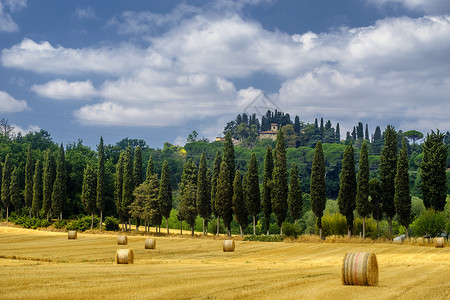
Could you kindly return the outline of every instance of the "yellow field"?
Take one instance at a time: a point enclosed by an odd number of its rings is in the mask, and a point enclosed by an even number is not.
[[[128,236],[128,246],[117,246],[117,235],[78,233],[77,240],[67,240],[67,233],[49,232],[7,227],[0,227],[0,299],[225,299],[433,299],[450,299],[450,247],[438,248],[427,246],[400,245],[388,243],[301,243],[294,242],[268,243],[236,241],[236,252],[222,253],[222,240],[210,238],[156,237],[156,250],[144,250],[145,236]],[[343,286],[341,282],[342,260],[346,252],[373,251],[377,256],[379,267],[379,285],[375,287]],[[133,265],[114,265],[114,255],[118,248],[130,248],[134,250],[135,261]]]

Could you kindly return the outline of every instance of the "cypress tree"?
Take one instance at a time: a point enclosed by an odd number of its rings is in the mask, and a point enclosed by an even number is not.
[[[39,217],[39,211],[42,205],[42,172],[40,162],[38,159],[35,164],[35,168],[33,178],[33,191],[32,210],[33,214],[35,217]]]
[[[347,223],[348,235],[350,239],[351,233],[353,225],[353,212],[355,208],[356,204],[356,193],[357,191],[355,170],[354,155],[354,149],[351,142],[346,148],[344,152],[342,164],[342,168],[340,176],[340,187],[338,197],[338,204],[340,213],[346,217]]]
[[[32,211],[33,193],[33,169],[31,153],[31,144],[29,144],[28,147],[27,152],[27,156],[25,168],[25,179],[24,198],[26,207],[28,207],[29,211],[29,216],[31,220]]]
[[[407,151],[405,139],[403,137],[402,144],[402,148],[399,153],[397,164],[397,171],[395,179],[395,196],[394,201],[396,210],[400,224],[405,227],[406,237],[409,238],[408,228],[411,221],[411,199],[409,185],[409,175],[408,173],[409,167]]]
[[[368,156],[367,143],[365,140],[361,149],[359,163],[359,168],[357,178],[357,187],[356,204],[356,208],[358,213],[363,219],[363,239],[365,239],[365,218],[369,216],[372,210],[369,200],[369,165]]]
[[[195,221],[197,214],[196,200],[197,196],[197,177],[198,173],[195,165],[193,161],[190,158],[184,165],[181,179],[180,188],[180,195],[179,212],[183,221],[184,219],[191,227],[191,231],[192,237],[194,234],[194,229]]]
[[[5,161],[3,166],[2,175],[1,198],[4,208],[5,206],[7,214],[6,218],[7,223],[8,222],[9,214],[9,207],[11,204],[10,183],[11,185],[11,163],[10,156],[8,153],[5,158]]]
[[[172,207],[172,190],[170,178],[170,174],[169,165],[166,159],[162,167],[160,184],[159,189],[159,198],[160,210],[162,215],[166,220],[167,235],[169,231],[168,221]]]
[[[19,169],[15,166],[11,175],[10,188],[9,186],[10,192],[10,198],[16,212],[17,214],[22,206],[22,202],[20,197],[19,184]]]
[[[312,165],[310,190],[311,206],[313,212],[317,218],[317,225],[319,232],[320,238],[322,238],[322,226],[321,219],[325,208],[326,200],[325,170],[325,163],[322,145],[321,141],[318,141],[315,148]]]
[[[217,183],[220,171],[220,167],[222,160],[222,156],[220,151],[218,150],[216,153],[213,164],[213,169],[211,183],[211,210],[217,218],[217,234],[218,236],[219,232],[220,219],[217,214],[215,202],[216,200],[217,187]]]
[[[382,218],[381,195],[381,182],[376,178],[372,178],[369,182],[369,194],[371,199],[370,204],[372,208],[372,214],[377,223],[377,231],[379,226],[379,222]]]
[[[341,137],[340,130],[340,126],[338,122],[336,126],[336,132],[335,134],[336,140],[335,140],[338,144],[340,141]]]
[[[99,222],[101,231],[102,229],[103,212],[105,208],[105,161],[104,144],[101,136],[100,141],[98,148],[98,164],[97,175],[96,198],[96,206],[99,211],[100,215],[100,220]]]
[[[96,189],[96,182],[97,178],[96,178],[94,170],[89,163],[84,170],[82,189],[81,200],[83,204],[84,208],[91,216],[91,231],[93,228],[94,218],[94,214],[96,210],[96,200],[97,196]]]
[[[67,197],[66,186],[66,174],[65,157],[64,148],[61,142],[57,159],[56,166],[56,177],[54,182],[51,196],[52,202],[52,210],[56,217],[57,215],[60,221],[62,219],[62,212],[63,206],[66,202]]]
[[[197,212],[199,216],[203,219],[202,227],[204,236],[206,234],[205,227],[205,222],[209,216],[210,198],[210,190],[208,190],[207,173],[206,161],[206,157],[204,151],[203,151],[201,155],[199,167],[198,171],[197,188],[197,197],[196,201],[197,207]]]
[[[129,207],[133,200],[133,193],[135,186],[134,182],[133,169],[133,162],[131,150],[131,146],[129,144],[124,152],[123,163],[123,181],[122,196],[122,200],[121,205],[123,210],[124,218],[128,219],[129,229],[131,232],[131,219],[130,221],[131,216],[129,212]]]
[[[263,184],[262,185],[262,204],[265,218],[265,222],[264,226],[265,230],[269,235],[270,217],[272,212],[271,193],[272,176],[273,168],[273,161],[272,150],[270,146],[267,146],[264,162]]]
[[[240,227],[240,232],[242,238],[244,230],[247,224],[248,215],[244,199],[244,195],[243,188],[241,180],[241,176],[239,170],[236,170],[233,185],[233,189],[232,208],[235,215],[238,223]]]
[[[139,145],[135,148],[134,155],[134,159],[133,172],[135,187],[139,186],[143,181],[142,166],[142,153],[141,148]]]
[[[207,190],[210,192],[208,193],[209,199],[208,213],[208,217],[206,220],[206,226],[205,224],[206,230],[206,235],[208,232],[208,224],[211,217],[212,212],[211,195],[212,174],[212,172],[210,168],[207,171]]]
[[[258,169],[256,160],[256,156],[253,152],[250,160],[246,181],[246,185],[244,186],[245,190],[245,201],[248,212],[253,218],[253,234],[256,234],[256,215],[261,211],[260,202],[261,202],[259,184]],[[234,183],[233,186],[234,189]]]
[[[280,233],[282,236],[282,224],[286,217],[288,206],[287,202],[288,194],[288,176],[286,162],[286,151],[284,139],[283,131],[279,131],[277,135],[277,139],[275,151],[276,156],[274,160],[273,181],[272,192],[271,196],[272,200],[272,208],[274,213],[277,218],[277,223],[280,228]]]
[[[147,185],[147,193],[148,201],[145,202],[144,207],[144,212],[149,222],[156,227],[160,226],[162,219],[162,215],[159,194],[159,186],[160,184],[157,177],[157,174],[152,174],[146,181],[143,185]]]
[[[218,179],[217,184],[217,188],[215,206],[217,217],[218,218],[222,217],[228,234],[230,237],[230,225],[232,218],[232,199],[233,193],[231,185],[229,181],[228,182],[229,177],[228,173],[230,169],[227,165],[223,160],[220,166],[220,170]],[[218,221],[217,234],[219,234],[219,223]]]
[[[447,147],[443,142],[444,136],[438,129],[437,132],[432,131],[429,135],[428,133],[422,146],[424,155],[421,165],[422,191],[425,208],[432,208],[437,211],[443,211],[446,203],[447,186],[446,173]]]
[[[297,165],[294,162],[292,165],[290,177],[290,185],[288,201],[289,209],[290,213],[296,224],[297,224],[297,220],[301,217],[303,204],[302,193],[300,185],[300,181],[298,175]]]
[[[228,171],[229,175],[228,181],[232,187],[232,184],[234,179],[235,165],[235,157],[234,148],[230,132],[229,132],[225,135],[225,139],[223,149],[223,157],[222,161],[224,161],[229,169]],[[229,201],[231,202],[231,199],[232,195],[231,193]]]
[[[370,141],[370,138],[368,128],[368,124],[366,124],[365,129],[365,139],[368,141]]]
[[[382,204],[383,212],[385,213],[389,223],[389,234],[392,235],[392,219],[395,214],[394,195],[395,197],[395,178],[397,163],[397,135],[395,129],[389,125],[388,125],[385,132],[385,142],[383,147],[381,151],[380,160],[380,174],[381,182],[382,200]]]
[[[53,179],[54,169],[54,159],[49,149],[47,149],[44,154],[43,178],[43,199],[42,208],[47,217],[47,220],[49,220],[51,211],[51,197],[53,185],[54,177]]]
[[[154,173],[154,166],[152,156],[150,156],[147,164],[146,177],[146,178],[150,178]]]
[[[122,203],[123,185],[123,168],[124,152],[120,152],[119,159],[117,165],[116,164],[115,183],[114,198],[116,206],[117,214],[118,212],[120,222],[122,225],[122,231],[124,231],[124,214],[123,209],[121,203]]]

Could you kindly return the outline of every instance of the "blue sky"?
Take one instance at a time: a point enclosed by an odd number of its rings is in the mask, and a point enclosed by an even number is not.
[[[0,0],[0,118],[5,118],[21,132],[43,129],[48,130],[54,141],[64,144],[82,139],[85,144],[94,147],[102,135],[106,143],[115,143],[125,137],[143,139],[152,147],[162,147],[164,142],[182,144],[194,129],[202,136],[212,139],[221,134],[226,122],[243,112],[253,113],[278,108],[310,124],[317,118],[331,119],[333,126],[339,121],[342,135],[360,121],[369,124],[369,131],[391,124],[404,131],[414,129],[426,132],[438,128],[442,131],[450,130],[450,1],[446,0],[284,0],[150,1],[58,1]],[[261,101],[261,95],[267,95],[273,102]]]

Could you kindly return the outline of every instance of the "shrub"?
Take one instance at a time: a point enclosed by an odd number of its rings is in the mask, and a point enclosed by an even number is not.
[[[30,228],[35,229],[39,227],[47,227],[52,224],[45,219],[31,218],[31,219],[25,216],[19,216],[18,218],[16,215],[12,221],[13,222],[17,225],[21,226],[25,228]]]
[[[119,220],[113,217],[106,217],[104,223],[105,221],[105,229],[108,231],[114,231],[119,230]]]
[[[246,241],[252,241],[271,242],[281,242],[283,241],[283,237],[280,235],[268,235],[270,236],[264,235],[246,235],[243,240]]]
[[[432,237],[438,236],[446,231],[447,223],[447,218],[444,212],[437,212],[432,209],[427,209],[421,213],[418,219],[414,221],[411,227],[413,233],[417,236],[421,236],[428,235]]]
[[[329,214],[327,211],[324,216],[322,218],[322,235],[324,236],[337,235],[343,236],[347,234],[348,232],[345,218],[342,214],[338,213]]]
[[[376,239],[378,234],[376,227],[376,221],[372,218],[366,218],[366,227],[365,229],[366,237],[369,237],[373,239]],[[359,217],[354,220],[353,225],[353,235],[357,235],[362,234],[363,228],[363,222],[362,218],[359,218]]]
[[[76,230],[82,232],[87,230],[90,229],[91,225],[91,216],[85,216],[80,219],[69,222],[66,227],[68,231],[69,230]],[[94,216],[94,228],[98,228],[99,224],[99,218],[96,216]]]
[[[283,228],[283,235],[285,235],[287,237],[296,238],[301,234],[301,230],[300,229],[296,224],[292,224],[287,222],[285,222],[282,224]]]
[[[58,229],[60,229],[66,226],[67,225],[67,221],[63,219],[64,220],[59,220],[53,223],[53,226]]]

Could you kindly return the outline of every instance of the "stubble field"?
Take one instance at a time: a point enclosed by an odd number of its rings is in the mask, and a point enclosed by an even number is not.
[[[145,236],[129,236],[127,246],[117,246],[117,235],[78,233],[77,240],[67,240],[67,233],[40,231],[9,227],[0,227],[0,299],[328,299],[450,299],[450,247],[441,248],[385,243],[339,243],[293,242],[271,243],[236,241],[236,252],[222,252],[223,240],[210,238],[191,238],[175,236],[156,237],[156,250],[144,250]],[[346,252],[375,252],[379,266],[379,283],[377,287],[345,286],[341,283],[342,260]],[[115,251],[121,248],[130,248],[134,249],[135,263],[131,265],[118,265],[114,263]]]

